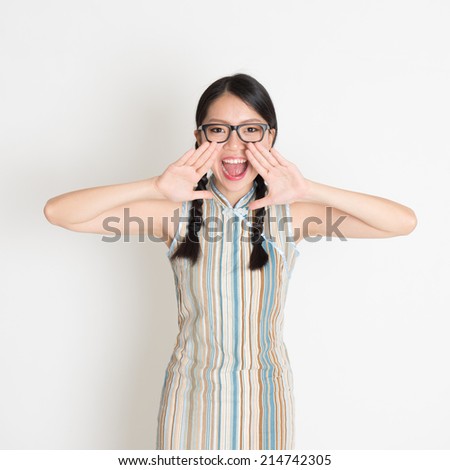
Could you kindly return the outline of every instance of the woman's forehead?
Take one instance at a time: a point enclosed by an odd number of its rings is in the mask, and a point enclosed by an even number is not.
[[[232,95],[224,95],[215,100],[209,107],[205,122],[207,121],[222,122],[231,124],[248,122],[253,121],[263,121],[262,117],[253,109],[247,105],[244,101],[239,98]]]

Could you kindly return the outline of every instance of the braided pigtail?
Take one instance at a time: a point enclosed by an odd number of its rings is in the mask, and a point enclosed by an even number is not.
[[[186,235],[179,245],[170,258],[172,260],[178,257],[182,257],[190,259],[193,265],[195,264],[198,258],[200,251],[200,246],[198,234],[203,224],[203,198],[192,200],[192,206],[189,213],[189,221]],[[208,182],[207,173],[199,181],[195,190],[205,190]]]
[[[253,248],[251,253],[249,266],[251,270],[261,269],[268,261],[268,255],[262,245],[263,238],[261,234],[263,230],[264,220],[267,208],[263,207],[256,210],[255,217],[255,221],[251,227],[251,241]],[[257,184],[255,194],[255,200],[263,198],[266,194],[266,186],[263,178],[259,173],[255,179]]]

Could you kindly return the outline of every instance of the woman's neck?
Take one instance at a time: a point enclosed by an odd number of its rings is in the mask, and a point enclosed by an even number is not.
[[[223,187],[219,181],[212,174],[211,178],[213,179],[214,183],[217,188],[226,198],[233,208],[236,204],[236,203],[251,190],[253,186],[253,181],[249,186],[245,188],[241,188],[236,191],[230,191]]]

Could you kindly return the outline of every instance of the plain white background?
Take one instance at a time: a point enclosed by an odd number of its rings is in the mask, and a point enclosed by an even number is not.
[[[57,194],[88,187],[135,181],[157,175],[194,145],[195,111],[201,92],[217,78],[239,72],[251,74],[267,88],[275,104],[280,128],[276,148],[310,179],[333,186],[389,198],[413,208],[419,220],[416,230],[408,237],[301,242],[285,310],[285,339],[294,373],[297,447],[308,449],[450,449],[449,310],[449,275],[448,212],[450,72],[449,41],[450,7],[447,1],[254,1],[47,1],[27,1],[0,3],[0,117],[1,187],[0,446],[5,449],[154,449],[157,415],[163,377],[177,334],[177,307],[172,273],[164,244],[147,241],[105,243],[100,235],[71,232],[48,223],[42,211],[47,200]]]

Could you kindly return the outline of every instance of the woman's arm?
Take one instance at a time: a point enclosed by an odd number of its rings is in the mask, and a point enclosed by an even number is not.
[[[268,194],[264,197],[249,203],[249,209],[253,210],[272,204],[290,204],[292,223],[294,227],[294,239],[297,243],[302,238],[318,235],[361,238],[371,238],[390,237],[410,234],[418,223],[414,211],[408,207],[387,199],[362,193],[354,192],[329,186],[306,179],[294,163],[286,159],[274,148],[268,149],[260,143],[249,143],[246,154],[251,163],[268,184]]]
[[[122,235],[145,234],[170,241],[178,224],[177,220],[182,208],[182,202],[202,198],[210,199],[214,197],[210,190],[197,190],[196,186],[201,178],[211,167],[217,157],[220,148],[214,143],[205,142],[196,149],[192,148],[176,161],[169,165],[162,175],[135,182],[89,188],[74,191],[51,198],[44,207],[44,215],[50,223],[78,232]],[[175,221],[175,225],[168,221]]]
[[[141,200],[164,200],[165,198],[160,192],[155,185],[156,176],[147,179],[134,182],[89,188],[83,189],[62,194],[54,197],[48,200],[44,208],[44,213],[48,221],[56,225],[60,225],[64,226],[86,222],[115,207]]]
[[[44,213],[48,221],[55,225],[70,226],[87,222],[97,218],[102,214],[114,208],[119,208],[141,201],[147,202],[153,199],[163,204],[152,204],[156,207],[164,206],[171,207],[173,203],[202,198],[213,198],[213,194],[208,190],[196,191],[195,187],[200,179],[211,167],[219,153],[220,147],[215,143],[204,142],[201,146],[189,150],[180,158],[168,166],[162,175],[134,182],[89,188],[74,191],[57,196],[48,200],[44,208]],[[99,228],[97,223],[91,228]],[[143,209],[142,204],[137,204],[140,206],[139,210]],[[168,205],[163,203],[168,201],[172,203]]]
[[[417,219],[413,209],[388,199],[372,195],[351,191],[330,186],[306,179],[306,187],[302,194],[302,200],[291,204],[291,212],[294,227],[300,230],[301,238],[319,235],[324,236],[336,236],[348,238],[379,238],[406,235],[412,232],[417,224]]]

